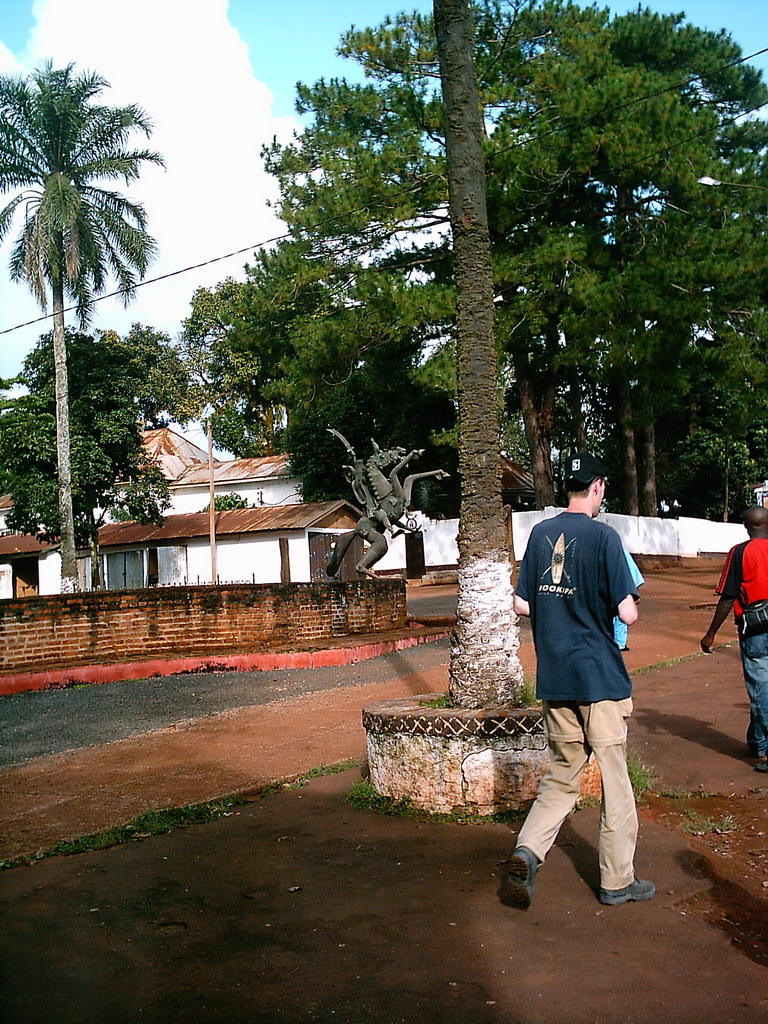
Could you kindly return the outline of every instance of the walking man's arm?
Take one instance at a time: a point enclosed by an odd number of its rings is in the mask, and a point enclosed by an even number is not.
[[[714,642],[716,634],[719,629],[731,612],[734,604],[734,599],[723,596],[719,599],[708,630],[701,639],[700,644],[702,650],[706,653],[711,653],[711,648]]]

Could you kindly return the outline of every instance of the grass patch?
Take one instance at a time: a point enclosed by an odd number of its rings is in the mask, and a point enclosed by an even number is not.
[[[433,699],[421,701],[419,702],[419,706],[432,709],[448,709],[453,706],[450,702],[446,693]]]
[[[0,869],[7,869],[23,865],[28,865],[53,856],[65,856],[102,850],[153,836],[167,833],[177,829],[210,822],[230,813],[232,808],[250,802],[246,796],[232,796],[204,803],[147,811],[135,817],[125,824],[79,837],[73,840],[60,842],[49,850],[13,860],[0,860]]]
[[[678,657],[639,667],[632,670],[632,675],[641,675],[656,669],[670,667],[702,656],[703,652],[697,651],[692,653],[684,655]],[[714,651],[732,646],[730,642],[713,647]]]
[[[702,835],[706,833],[727,834],[738,830],[740,824],[732,814],[726,814],[716,820],[689,808],[685,813],[681,826],[682,831],[692,835]]]
[[[637,797],[642,797],[651,787],[654,781],[658,776],[654,770],[643,763],[635,751],[629,750],[627,757],[627,765],[630,781],[634,792]]]
[[[536,694],[536,684],[525,678],[515,699],[515,706],[521,708],[540,707],[541,703]]]
[[[536,683],[525,678],[511,705],[514,709],[527,708],[541,707],[541,701],[536,697]],[[419,701],[419,706],[432,709],[460,709],[458,705],[452,703],[447,693],[428,699]]]
[[[579,810],[597,807],[601,805],[601,798],[593,795],[585,795],[578,798],[576,805],[575,810]]]
[[[321,765],[290,781],[267,786],[255,793],[229,796],[204,803],[147,811],[131,819],[128,823],[59,843],[47,851],[20,857],[13,860],[0,860],[0,871],[30,864],[55,856],[68,856],[82,853],[98,851],[168,833],[174,830],[211,822],[230,813],[233,808],[287,789],[295,789],[305,786],[313,779],[342,772],[358,765],[357,759],[350,759],[331,765]]]
[[[348,803],[356,809],[391,816],[401,817],[424,823],[437,824],[458,824],[462,825],[495,823],[506,824],[519,820],[525,816],[526,810],[502,812],[494,815],[479,815],[458,809],[450,813],[431,813],[414,807],[409,798],[398,800],[378,794],[369,781],[364,780],[355,784],[346,798]]]
[[[682,800],[690,798],[692,795],[691,791],[679,786],[668,789],[662,789],[655,791],[658,796],[671,800]]]
[[[264,787],[258,791],[258,797],[264,797],[288,790],[292,790],[305,787],[314,779],[336,774],[346,771],[359,766],[360,761],[354,758],[350,758],[343,761],[328,765],[322,764],[297,777],[283,782],[278,782]]]

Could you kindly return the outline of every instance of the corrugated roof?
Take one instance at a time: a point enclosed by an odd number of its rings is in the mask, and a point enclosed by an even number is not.
[[[214,482],[220,484],[278,478],[291,476],[288,456],[283,454],[258,458],[239,459],[214,463]],[[187,486],[207,484],[209,480],[209,472],[207,463],[203,465],[194,465],[189,467],[172,482],[172,486]]]
[[[194,486],[209,483],[208,453],[169,428],[144,431],[143,435],[144,447],[148,454],[159,463],[164,474],[172,486]],[[215,483],[232,483],[291,476],[288,455],[281,454],[257,458],[222,460],[213,460],[214,477]]]
[[[56,545],[50,543],[39,541],[34,536],[25,534],[11,534],[0,537],[0,558],[31,554],[42,554]]]
[[[168,428],[143,431],[143,442],[145,450],[151,458],[158,462],[166,478],[173,481],[189,467],[202,463],[207,464],[207,452]]]
[[[351,504],[343,500],[325,502],[239,509],[216,512],[216,536],[307,529],[338,513],[345,513],[353,525],[360,514]],[[112,524],[102,527],[99,533],[99,542],[101,547],[119,546],[163,542],[206,536],[209,532],[209,512],[169,515],[161,526],[126,523]]]
[[[11,508],[13,504],[11,495],[0,495],[0,510],[6,510]]]
[[[533,490],[533,477],[524,467],[514,462],[504,455],[501,455],[502,479],[502,488],[506,490]]]

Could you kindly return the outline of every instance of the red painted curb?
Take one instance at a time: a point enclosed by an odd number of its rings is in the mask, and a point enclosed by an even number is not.
[[[194,657],[84,666],[34,672],[13,673],[0,677],[0,696],[23,692],[179,674],[225,671],[272,671],[282,669],[307,669],[323,667],[338,667],[372,659],[378,656],[447,637],[451,630],[437,633],[385,640],[353,646],[301,652],[266,652],[216,657]]]

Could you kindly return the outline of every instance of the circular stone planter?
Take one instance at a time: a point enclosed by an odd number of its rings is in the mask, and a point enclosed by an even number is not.
[[[365,707],[363,713],[371,784],[378,793],[396,800],[408,798],[415,807],[434,813],[450,813],[456,809],[483,815],[520,809],[536,797],[540,781],[550,764],[540,710],[511,708],[475,709],[433,707],[440,695],[426,694],[418,696],[380,702]],[[582,778],[581,795],[600,795],[600,775],[592,758]]]

